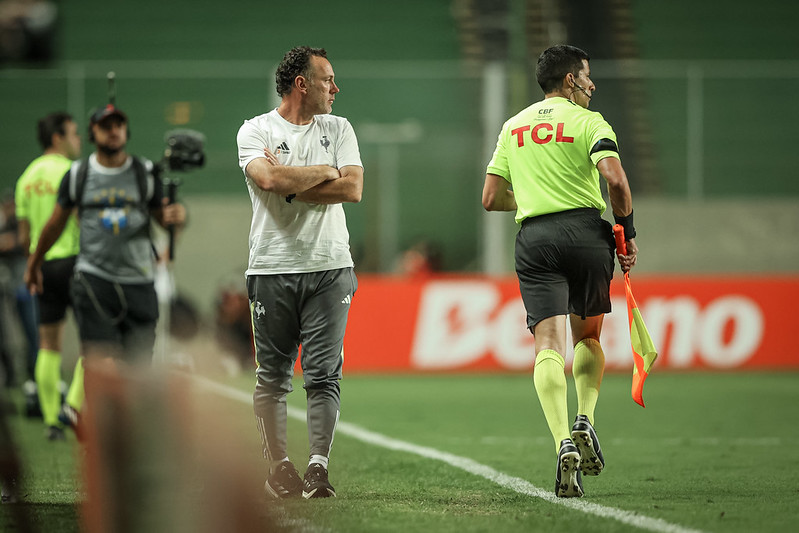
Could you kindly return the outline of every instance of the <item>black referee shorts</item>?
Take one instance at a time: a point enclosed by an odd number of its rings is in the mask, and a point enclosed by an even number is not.
[[[607,313],[611,311],[609,290],[614,268],[614,255],[615,245],[611,224],[603,219],[596,208],[582,208],[525,219],[516,238],[515,254],[516,268],[522,297],[527,313],[527,325],[531,329],[545,318],[561,315],[574,314],[583,318]]]
[[[77,256],[68,257],[46,261],[41,266],[43,291],[39,298],[40,324],[55,324],[65,319],[67,309],[71,304],[70,285]]]

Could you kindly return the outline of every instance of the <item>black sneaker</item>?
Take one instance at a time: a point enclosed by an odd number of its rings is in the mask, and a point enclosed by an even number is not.
[[[64,431],[61,427],[55,426],[48,426],[45,431],[45,435],[48,441],[62,441],[66,440],[66,437]]]
[[[82,422],[80,412],[70,405],[64,402],[58,415],[58,419],[64,426],[72,429],[75,433],[79,441],[83,441],[85,436]]]
[[[581,497],[584,495],[581,476],[580,465],[580,452],[571,439],[565,439],[561,441],[557,459],[557,469],[555,489],[556,496],[565,498],[576,497]]]
[[[265,490],[270,497],[274,498],[290,498],[299,496],[302,491],[303,482],[295,466],[289,461],[284,461],[275,467],[275,469],[268,477],[265,483]]]
[[[577,415],[571,433],[572,439],[580,451],[581,459],[581,470],[583,474],[591,476],[599,475],[605,466],[605,462],[595,430],[585,415]]]
[[[303,497],[307,499],[314,498],[337,497],[334,489],[328,480],[328,472],[325,467],[317,463],[313,463],[308,468],[304,477]]]

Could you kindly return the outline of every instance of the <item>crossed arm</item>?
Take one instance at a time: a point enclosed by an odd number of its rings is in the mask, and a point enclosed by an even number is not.
[[[265,148],[264,152],[265,158],[259,158],[252,161],[246,167],[246,175],[262,190],[285,196],[296,195],[295,199],[308,203],[329,204],[348,202],[356,203],[361,200],[363,185],[363,167],[351,165],[338,169],[325,165],[317,165],[302,167],[297,167],[282,165],[271,151]]]

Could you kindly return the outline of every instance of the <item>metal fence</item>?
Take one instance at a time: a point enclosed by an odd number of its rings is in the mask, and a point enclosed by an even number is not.
[[[363,203],[347,207],[355,255],[368,270],[390,272],[400,251],[421,240],[436,242],[444,249],[444,268],[482,270],[491,257],[507,257],[495,243],[507,243],[512,224],[482,216],[479,198],[486,163],[503,119],[519,110],[507,109],[508,78],[503,64],[480,66],[454,61],[341,61],[333,64],[341,91],[333,111],[351,120],[358,134],[367,174]],[[668,198],[698,200],[753,196],[799,197],[799,181],[795,177],[793,127],[799,120],[799,107],[792,103],[794,89],[799,89],[799,61],[594,61],[591,74],[599,89],[591,105],[617,127],[623,160],[635,165],[623,148],[630,143],[626,112],[635,104],[652,134],[657,182],[648,193]],[[91,109],[106,102],[105,75],[110,70],[117,72],[117,104],[131,116],[131,151],[153,158],[161,156],[164,132],[180,125],[206,133],[208,166],[185,179],[184,194],[246,195],[236,157],[235,134],[242,121],[274,107],[273,65],[258,61],[69,61],[57,68],[37,70],[8,69],[0,71],[2,186],[8,189],[38,151],[34,133],[36,119],[55,109],[68,109],[83,126]],[[634,81],[642,98],[630,102],[619,88]],[[630,176],[635,191],[637,177]]]

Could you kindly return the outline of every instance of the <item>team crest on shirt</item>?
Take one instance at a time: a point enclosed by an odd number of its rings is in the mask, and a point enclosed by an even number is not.
[[[320,141],[321,145],[325,148],[326,153],[328,153],[328,148],[330,144],[330,141],[326,135],[323,135],[321,140]]]
[[[101,190],[94,198],[94,202],[107,205],[101,209],[99,215],[103,227],[112,231],[117,236],[121,229],[125,228],[130,224],[129,216],[130,208],[126,205],[128,201],[128,197],[125,190],[112,188]]]
[[[100,217],[104,228],[112,230],[115,235],[119,235],[120,229],[127,227],[129,222],[128,215],[128,208],[123,208],[109,207],[104,209],[100,213]]]

